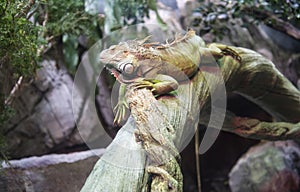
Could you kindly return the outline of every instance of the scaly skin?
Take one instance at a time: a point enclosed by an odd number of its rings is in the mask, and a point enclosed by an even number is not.
[[[222,78],[226,84],[226,91],[234,91],[246,97],[259,105],[277,119],[282,121],[293,122],[291,123],[267,123],[252,119],[227,116],[222,129],[247,137],[251,137],[261,139],[294,139],[299,137],[300,105],[299,99],[300,95],[299,91],[276,69],[273,63],[254,51],[247,49],[236,47],[231,47],[220,44],[213,44],[206,46],[200,37],[196,36],[193,31],[189,31],[185,36],[176,38],[172,43],[165,44],[153,43],[145,43],[149,38],[139,41],[133,41],[123,42],[118,45],[114,45],[101,53],[100,58],[102,62],[107,63],[107,67],[121,83],[133,85],[137,88],[148,88],[156,95],[165,94],[177,89],[178,85],[187,80],[192,80],[187,84],[183,84],[179,86],[178,91],[179,98],[187,104],[187,116],[180,110],[176,115],[183,115],[187,123],[185,126],[193,125],[195,119],[193,115],[198,116],[204,105],[208,100],[210,88],[214,88],[218,83],[218,78]],[[155,167],[148,166],[147,172],[158,175],[167,180],[175,186],[178,184],[172,180],[180,181],[179,174],[174,174],[170,172],[176,163],[175,158],[163,167],[163,170]],[[215,61],[219,64],[222,77],[215,76],[213,67],[210,68]],[[170,146],[173,142],[168,140],[167,142],[160,142],[158,147],[165,146]],[[179,108],[169,106],[170,111],[176,112]],[[138,119],[140,114],[149,114],[141,111],[134,116]],[[151,144],[156,142],[151,142],[144,138],[142,141],[147,144]],[[147,130],[143,130],[146,134],[140,133],[138,138],[148,134]],[[122,113],[119,113],[117,121],[122,120]],[[206,83],[209,78],[213,84],[209,86]],[[205,123],[205,117],[199,120]],[[168,174],[164,174],[164,170],[169,170]],[[118,106],[123,106],[124,99]],[[155,137],[151,137],[158,141],[162,140]],[[143,98],[138,100],[144,102],[143,100],[150,98]],[[149,147],[145,147],[146,150],[153,149]],[[199,67],[204,71],[198,72]],[[162,74],[165,78],[160,78]],[[120,98],[125,98],[121,94]],[[151,122],[155,122],[153,117]],[[154,153],[154,157],[159,156]],[[181,119],[176,117],[173,119]]]
[[[219,44],[212,44],[206,47],[204,42],[200,37],[196,35],[194,31],[190,30],[183,36],[177,36],[173,42],[165,44],[161,44],[156,42],[146,43],[146,42],[150,37],[138,41],[136,40],[131,40],[126,42],[122,42],[117,45],[113,45],[108,49],[102,51],[100,55],[100,61],[106,63],[106,67],[112,72],[119,82],[126,84],[133,83],[133,82],[140,85],[136,88],[149,88],[156,95],[166,94],[177,89],[179,83],[189,80],[198,72],[200,64],[203,65],[210,65],[212,61],[214,62],[220,59],[224,56],[230,55],[236,61],[240,62],[241,58],[237,53],[225,45]],[[122,93],[119,97],[119,102],[116,110],[117,114],[115,119],[115,123],[119,123],[125,117],[125,105],[124,96]],[[170,77],[167,79],[159,80],[157,77],[158,74],[162,74]]]
[[[116,77],[121,83],[130,83],[139,78],[148,78],[153,79],[158,74],[163,74],[171,76],[179,82],[186,80],[196,74],[200,64],[206,64],[211,61],[212,58],[219,59],[226,55],[231,55],[235,60],[240,60],[239,56],[236,52],[225,45],[219,44],[213,44],[206,47],[204,42],[200,37],[196,35],[194,31],[190,30],[182,37],[178,35],[172,43],[162,44],[156,42],[150,43],[144,43],[151,37],[147,37],[144,39],[139,41],[131,40],[126,42],[122,42],[117,45],[113,45],[108,49],[102,51],[100,55],[100,61],[107,64],[106,66]]]

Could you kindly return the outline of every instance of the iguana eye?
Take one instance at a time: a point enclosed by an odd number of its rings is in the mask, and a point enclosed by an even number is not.
[[[122,71],[123,71],[127,74],[132,74],[134,71],[134,65],[133,67],[132,63],[127,63],[122,66]]]

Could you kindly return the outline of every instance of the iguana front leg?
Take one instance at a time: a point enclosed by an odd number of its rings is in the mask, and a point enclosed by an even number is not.
[[[119,125],[125,117],[126,115],[126,110],[128,109],[128,105],[125,98],[126,90],[126,84],[121,84],[119,90],[118,102],[116,106],[115,105],[113,112],[114,110],[115,115],[114,122],[115,125]]]
[[[156,96],[167,94],[169,94],[176,90],[178,87],[178,82],[173,78],[169,76],[160,74],[155,77],[155,79],[151,79],[139,78],[135,80],[132,84],[136,87],[136,89],[146,88],[152,91],[155,97]],[[126,108],[128,108],[128,105],[125,98],[126,88],[126,84],[121,84],[119,92],[118,104],[115,106],[114,111],[116,115],[115,114],[114,123],[116,124],[120,124],[123,119],[125,118],[126,112]]]

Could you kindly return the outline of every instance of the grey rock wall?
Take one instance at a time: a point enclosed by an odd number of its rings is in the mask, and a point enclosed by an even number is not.
[[[99,150],[94,150],[60,155],[56,154],[42,156],[40,157],[32,157],[19,160],[14,160],[10,161],[10,165],[2,163],[3,168],[0,175],[0,191],[3,192],[73,192],[79,192],[95,163],[103,153],[105,149],[97,149]]]
[[[83,128],[78,132],[74,117],[76,117],[73,112],[72,99],[73,80],[66,70],[58,67],[57,61],[51,60],[45,60],[41,63],[41,67],[37,72],[37,77],[30,83],[22,86],[17,96],[14,100],[14,105],[16,113],[4,129],[9,153],[9,158],[20,158],[35,155],[41,155],[55,152],[55,151],[80,145],[85,145],[85,141],[81,138],[82,134],[87,139],[91,138],[97,140],[103,133],[96,130],[98,123],[98,118],[96,113],[80,118],[79,122]],[[82,98],[76,98],[77,108],[76,112],[81,113],[81,110],[87,110],[88,103],[83,102]]]

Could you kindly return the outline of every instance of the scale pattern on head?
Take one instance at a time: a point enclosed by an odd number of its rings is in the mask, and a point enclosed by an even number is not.
[[[106,67],[115,75],[118,80],[123,81],[131,80],[138,77],[142,77],[147,73],[152,70],[156,71],[163,70],[168,72],[172,71],[174,67],[181,70],[187,75],[193,74],[197,70],[200,57],[198,49],[205,46],[204,41],[199,36],[195,35],[195,31],[190,30],[184,36],[178,35],[174,39],[170,44],[168,41],[164,44],[157,42],[145,43],[151,38],[149,36],[141,40],[131,40],[114,45],[107,49],[102,51],[100,55],[100,62],[106,63]]]

